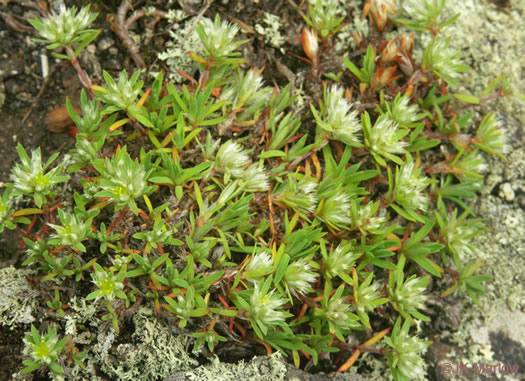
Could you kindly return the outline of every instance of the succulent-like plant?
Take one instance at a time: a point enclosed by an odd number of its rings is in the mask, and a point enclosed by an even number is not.
[[[351,110],[351,106],[344,97],[343,89],[337,86],[333,86],[329,89],[325,88],[324,99],[324,111],[321,117],[312,105],[312,112],[316,120],[319,127],[326,132],[331,139],[335,139],[343,142],[348,145],[359,148],[361,144],[358,138],[357,133],[361,131],[361,125],[359,120],[357,111]]]
[[[117,203],[117,210],[127,206],[137,215],[138,211],[135,199],[145,195],[155,190],[154,186],[148,185],[147,181],[152,171],[147,172],[143,165],[136,160],[132,160],[125,148],[118,149],[115,155],[110,159],[106,159],[105,162],[98,162],[92,163],[101,175],[100,184],[101,191],[97,192],[96,196],[99,197],[109,198]]]
[[[13,182],[10,186],[12,189],[11,196],[21,195],[32,196],[36,204],[39,208],[46,202],[47,198],[52,196],[56,184],[67,181],[68,177],[61,175],[62,167],[58,166],[48,171],[46,171],[57,158],[59,153],[53,154],[43,165],[40,148],[33,150],[31,160],[20,143],[17,147],[21,163],[17,163],[13,169],[10,177]]]
[[[63,375],[64,371],[57,361],[63,350],[68,340],[68,336],[59,340],[57,334],[56,330],[49,327],[47,333],[43,336],[41,336],[35,326],[31,324],[31,335],[26,335],[24,339],[25,346],[24,353],[32,358],[23,361],[23,363],[26,367],[21,371],[21,375],[32,372],[40,368],[49,368],[54,375]]]
[[[60,46],[68,46],[74,43],[82,42],[89,38],[92,31],[87,29],[92,22],[96,19],[97,13],[90,12],[90,6],[82,7],[78,12],[75,6],[68,8],[62,4],[58,13],[53,11],[51,15],[43,19],[36,18],[29,21],[34,28],[38,31],[40,38],[36,41],[48,43],[48,49],[54,49]]]
[[[412,323],[427,323],[426,297],[465,291],[476,303],[490,277],[477,273],[484,261],[464,262],[473,250],[468,240],[483,231],[482,221],[470,217],[469,202],[477,195],[486,165],[484,153],[505,156],[507,148],[503,132],[493,112],[483,119],[475,135],[470,134],[474,113],[465,110],[504,95],[520,98],[504,79],[493,81],[481,98],[468,94],[450,94],[450,87],[458,83],[466,67],[439,31],[455,19],[440,20],[444,0],[407,1],[369,0],[363,8],[373,30],[368,39],[354,32],[355,52],[343,58],[332,37],[345,24],[341,1],[310,0],[310,5],[302,40],[306,63],[293,73],[276,60],[280,74],[272,88],[264,86],[262,69],[247,68],[238,48],[247,41],[237,39],[249,26],[204,18],[194,27],[199,40],[190,56],[198,65],[199,73],[178,73],[189,82],[179,87],[165,81],[161,72],[152,81],[137,71],[130,78],[124,70],[114,79],[104,71],[105,85],[92,85],[76,56],[99,32],[85,30],[95,17],[87,8],[63,10],[33,24],[52,48],[62,48],[80,76],[87,91],[80,94],[80,113],[68,99],[65,107],[78,130],[73,149],[55,167],[56,153],[44,165],[38,148],[30,155],[19,145],[20,159],[0,200],[0,231],[5,227],[22,233],[26,265],[36,274],[32,282],[54,282],[55,298],[42,287],[34,287],[45,296],[40,304],[56,312],[56,323],[69,329],[76,313],[68,315],[61,290],[81,290],[90,302],[93,319],[111,320],[116,335],[120,324],[140,304],[154,309],[151,319],[170,314],[198,356],[231,349],[222,343],[233,340],[242,345],[261,345],[269,352],[276,350],[294,360],[295,365],[332,366],[338,356],[349,356],[338,371],[347,371],[363,351],[385,356],[396,380],[419,379],[426,370],[421,356],[428,344],[408,332]],[[26,341],[26,372],[47,367],[59,377],[62,370],[88,379],[93,374],[69,365],[73,359],[80,368],[78,351],[69,343],[66,351],[53,330],[43,337],[34,332]],[[434,34],[420,61],[414,54],[414,35],[385,33],[401,25]],[[432,277],[442,277],[449,284],[444,292]],[[98,324],[100,338],[111,327]],[[58,22],[68,23],[60,33]],[[96,355],[90,342],[85,349]],[[285,77],[292,82],[280,87]]]
[[[449,85],[458,85],[461,74],[469,70],[470,68],[459,61],[460,53],[449,47],[450,39],[435,38],[425,49],[422,65],[422,70],[428,73],[432,72],[439,77],[443,78]]]
[[[426,350],[429,344],[426,342],[414,336],[410,336],[409,332],[412,320],[407,318],[401,326],[402,319],[398,318],[391,333],[390,337],[385,338],[386,343],[391,349],[387,354],[387,358],[394,376],[395,380],[413,380],[422,378],[424,375],[424,361],[421,356]]]

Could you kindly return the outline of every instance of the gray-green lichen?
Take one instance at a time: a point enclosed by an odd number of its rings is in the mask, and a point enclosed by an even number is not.
[[[280,33],[281,22],[279,16],[277,16],[267,12],[265,12],[265,15],[261,23],[256,24],[254,28],[258,33],[264,36],[265,42],[271,46],[280,50],[284,55],[285,51],[282,47],[286,41],[285,37]]]
[[[100,346],[95,360],[102,370],[111,377],[121,380],[152,380],[166,377],[178,371],[191,369],[197,365],[196,361],[189,356],[186,347],[189,337],[172,332],[170,328],[162,324],[154,315],[150,308],[140,307],[132,319],[135,329],[129,342],[119,344],[111,343],[111,350]],[[99,343],[101,338],[99,335]]]
[[[104,380],[96,375],[96,369],[100,369],[112,379],[121,380],[155,380],[162,379],[177,372],[189,370],[197,366],[197,362],[190,357],[186,348],[190,337],[173,330],[159,320],[149,307],[141,307],[133,314],[132,321],[134,331],[130,338],[124,341],[115,333],[110,322],[104,322],[99,319],[97,310],[81,301],[73,299],[71,305],[72,312],[66,318],[66,332],[70,336],[77,347],[81,349],[83,344],[89,344],[90,350],[84,361],[84,369],[73,363],[68,364],[65,379],[86,380]],[[54,381],[63,381],[64,377],[53,375]]]
[[[133,315],[133,323],[135,327],[131,342],[117,345],[111,352],[100,353],[101,358],[99,359],[102,370],[111,376],[123,380],[151,380],[169,376],[177,371],[186,370],[198,365],[187,353],[186,348],[188,337],[175,334],[166,326],[162,325],[159,320],[155,317],[150,309],[142,307]]]
[[[190,17],[182,12],[173,13],[173,23],[169,32],[171,40],[166,42],[166,50],[158,54],[159,59],[166,62],[166,64],[170,69],[168,76],[170,80],[179,83],[183,81],[183,77],[178,74],[177,70],[184,72],[191,75],[198,69],[198,64],[190,58],[189,53],[194,52],[198,53],[202,45],[198,36],[194,31],[194,25],[197,21],[196,17]]]
[[[0,326],[6,326],[11,329],[17,324],[29,324],[35,321],[34,313],[37,306],[36,297],[38,293],[34,291],[25,278],[33,273],[29,270],[20,270],[10,266],[0,270]]]
[[[237,380],[277,381],[284,380],[286,373],[286,367],[279,353],[275,353],[270,356],[256,357],[248,362],[241,361],[235,364],[222,363],[217,357],[213,357],[210,363],[185,372],[180,372],[165,379],[164,381],[230,381]]]

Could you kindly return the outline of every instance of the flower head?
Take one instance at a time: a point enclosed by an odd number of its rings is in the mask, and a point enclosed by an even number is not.
[[[415,274],[405,279],[403,270],[406,260],[404,256],[400,256],[399,262],[395,271],[390,274],[389,283],[389,293],[392,305],[401,315],[407,319],[411,316],[420,320],[429,321],[429,318],[417,311],[423,308],[427,298],[425,294],[426,289],[430,281],[430,275],[423,278],[418,278]]]
[[[358,320],[358,316],[350,312],[350,304],[344,302],[346,298],[343,294],[344,290],[344,285],[340,285],[333,295],[329,296],[330,287],[325,288],[324,298],[321,303],[321,307],[315,309],[314,316],[322,317],[324,321],[328,322],[330,333],[335,335],[340,341],[345,341],[344,335],[351,329],[360,327]]]
[[[356,260],[362,255],[353,249],[351,243],[343,243],[345,242],[339,244],[336,248],[331,250],[324,262],[326,270],[326,274],[330,279],[340,274],[348,273],[355,264]]]
[[[102,174],[100,181],[100,188],[103,190],[96,194],[96,197],[108,197],[117,202],[119,207],[127,205],[132,209],[135,214],[139,214],[134,200],[154,190],[156,188],[147,185],[147,180],[149,176],[143,164],[131,158],[124,147],[123,149],[118,149],[116,153],[111,159],[106,158],[104,167],[98,163],[94,163],[95,168]]]
[[[413,275],[400,283],[397,283],[395,289],[389,289],[391,299],[393,304],[404,316],[408,317],[409,314],[412,314],[423,308],[427,298],[425,294],[426,288],[430,281],[430,277],[419,278]],[[421,316],[418,313],[418,318]]]
[[[116,276],[112,271],[105,271],[99,264],[94,263],[95,272],[91,274],[94,284],[99,288],[87,296],[86,299],[97,299],[104,298],[109,301],[119,298],[126,299],[126,296],[123,291],[124,285],[122,282],[126,274],[125,269],[123,266]]]
[[[423,191],[430,183],[430,179],[420,175],[421,169],[414,169],[414,163],[412,162],[402,166],[400,170],[399,167],[396,172],[396,178],[394,192],[394,201],[406,208],[411,209],[417,209],[425,211],[427,209],[429,200],[423,193]]]
[[[461,158],[458,162],[454,164],[453,169],[455,174],[463,181],[468,181],[470,177],[475,180],[482,178],[482,173],[486,172],[488,166],[479,151],[472,151],[466,155]]]
[[[228,173],[236,177],[242,177],[244,173],[244,169],[250,162],[248,155],[243,150],[241,146],[237,143],[229,140],[220,147],[215,158],[215,169],[221,173]]]
[[[261,192],[265,191],[269,188],[268,177],[265,171],[263,166],[253,164],[243,173],[242,179],[244,180],[244,190],[250,192]]]
[[[317,276],[313,269],[310,265],[305,258],[303,258],[295,262],[290,263],[287,268],[284,277],[284,281],[290,290],[293,295],[303,294],[313,291],[311,286],[316,280]]]
[[[356,201],[352,200],[351,216],[352,220],[352,226],[360,229],[366,231],[371,231],[379,229],[383,223],[387,221],[386,217],[380,216],[375,216],[379,208],[379,202],[374,203],[370,202],[365,205],[357,205]]]
[[[91,233],[91,219],[87,219],[86,221],[82,221],[78,216],[72,213],[65,213],[62,209],[58,209],[58,213],[61,225],[49,224],[48,225],[57,231],[51,238],[49,243],[56,245],[60,245],[69,246],[84,252],[87,250],[81,242]]]
[[[208,57],[217,59],[231,55],[237,47],[241,45],[245,41],[234,42],[234,39],[239,30],[239,27],[228,22],[221,22],[220,17],[217,15],[214,21],[204,17],[196,29],[203,46],[203,53],[207,55]]]
[[[317,201],[316,192],[318,184],[312,178],[304,177],[298,180],[294,176],[290,174],[284,184],[279,187],[274,195],[275,200],[282,203],[295,210],[298,210],[305,214],[312,213],[317,205]]]
[[[387,114],[390,119],[396,123],[401,127],[412,127],[414,123],[418,122],[422,117],[423,115],[418,113],[420,107],[416,104],[410,104],[410,98],[405,95],[398,94],[393,101],[388,103],[387,106],[388,109]]]
[[[31,335],[26,335],[23,340],[25,345],[23,353],[31,357],[31,360],[24,360],[23,363],[28,366],[22,370],[21,374],[29,373],[41,367],[48,367],[56,375],[63,375],[63,370],[61,366],[56,363],[62,351],[68,340],[67,336],[58,341],[57,333],[55,329],[48,328],[47,333],[43,336],[41,336],[36,328],[31,324]]]
[[[398,124],[385,115],[381,115],[378,119],[373,127],[370,131],[367,146],[375,153],[382,155],[386,153],[391,154],[401,154],[406,152],[405,148],[409,143],[400,140],[406,133],[406,131],[398,129]]]
[[[221,99],[225,99],[231,101],[233,110],[237,110],[244,107],[249,109],[251,107],[257,109],[261,106],[264,106],[270,98],[272,89],[268,87],[263,87],[264,83],[261,74],[261,70],[256,70],[252,68],[252,69],[245,72],[239,71],[229,86],[221,92]],[[246,113],[245,110],[241,114],[253,116],[253,113]],[[246,118],[239,118],[242,120]]]
[[[317,124],[329,134],[330,138],[342,141],[346,144],[353,146],[359,146],[361,145],[356,135],[361,129],[361,125],[359,120],[357,111],[351,110],[351,106],[345,98],[343,88],[334,85],[325,91],[324,102],[325,111],[323,119],[316,117]]]
[[[461,64],[459,59],[460,53],[449,47],[450,39],[446,39],[436,38],[430,42],[428,46],[425,48],[422,66],[423,71],[428,72],[432,72],[436,75],[443,78],[449,85],[454,85],[458,84],[461,77],[461,73],[468,71],[469,67]]]
[[[105,112],[121,110],[126,110],[137,102],[138,96],[142,88],[143,82],[138,80],[141,73],[141,70],[136,71],[129,80],[126,70],[122,70],[119,75],[118,82],[116,82],[105,70],[103,74],[107,87],[102,91],[94,90],[100,100],[112,106],[112,108],[107,108]]]
[[[318,213],[318,217],[330,226],[340,229],[344,229],[351,224],[350,209],[350,198],[346,192],[342,189],[341,189],[334,192],[324,200],[323,206]]]
[[[504,159],[504,155],[509,152],[509,147],[507,143],[507,138],[499,120],[496,117],[496,113],[492,112],[484,117],[473,141],[473,143],[483,150],[492,154],[496,154]]]
[[[13,169],[10,177],[13,182],[12,186],[14,190],[12,194],[14,196],[21,194],[28,195],[32,195],[38,208],[46,201],[46,196],[50,194],[57,183],[66,181],[69,177],[58,175],[62,171],[62,167],[56,167],[47,172],[46,170],[56,158],[58,154],[54,155],[43,165],[40,148],[32,151],[32,155],[30,159],[23,147],[19,143],[18,152],[20,157],[21,163],[17,163]]]
[[[309,0],[310,4],[309,9],[309,18],[306,18],[306,22],[315,30],[320,34],[323,39],[329,37],[337,32],[342,26],[341,24],[344,19],[344,16],[338,17],[339,8],[336,3],[330,0],[329,1],[323,0]]]
[[[47,42],[57,47],[70,45],[81,40],[86,29],[96,18],[98,14],[89,12],[89,5],[80,9],[78,13],[76,7],[67,8],[62,4],[58,13],[53,11],[51,15],[42,20],[38,19],[33,19],[29,21],[38,31],[43,40],[38,40]]]
[[[437,25],[439,17],[445,5],[446,0],[403,0],[401,3],[401,8],[405,14],[422,26],[428,26]]]
[[[253,257],[245,268],[244,277],[251,280],[257,280],[269,274],[274,270],[273,261],[272,257],[267,253],[259,253]]]
[[[387,353],[387,358],[393,373],[395,379],[402,379],[415,380],[423,378],[425,374],[425,363],[421,356],[427,349],[428,343],[414,336],[409,336],[408,332],[410,328],[411,319],[407,319],[401,328],[401,318],[398,318],[395,324],[390,337],[384,338],[387,344],[392,350]]]
[[[292,315],[284,311],[281,307],[287,303],[287,300],[282,298],[272,290],[271,292],[267,292],[266,288],[267,284],[262,285],[258,281],[254,286],[250,301],[250,314],[261,330],[263,334],[266,334],[268,326],[274,326],[283,323],[287,317]]]

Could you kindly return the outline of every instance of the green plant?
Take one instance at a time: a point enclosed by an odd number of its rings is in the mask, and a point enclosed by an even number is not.
[[[83,297],[103,320],[112,320],[101,328],[117,334],[128,327],[120,323],[141,304],[154,306],[151,313],[171,317],[201,356],[227,348],[231,337],[244,346],[262,345],[269,354],[274,350],[291,356],[296,366],[318,367],[323,358],[342,372],[350,368],[364,351],[387,359],[396,380],[414,379],[424,374],[423,354],[428,343],[410,332],[411,325],[432,319],[426,306],[427,296],[465,290],[476,302],[489,276],[476,274],[483,262],[469,262],[466,257],[474,252],[468,240],[483,231],[482,221],[473,217],[468,205],[480,189],[485,163],[482,152],[503,156],[508,148],[495,114],[487,114],[473,133],[474,113],[466,110],[500,96],[513,96],[504,80],[493,82],[482,96],[449,93],[467,69],[438,30],[454,20],[439,21],[444,1],[405,2],[402,12],[413,16],[410,22],[396,17],[397,23],[434,33],[419,62],[413,53],[414,39],[407,36],[389,37],[390,20],[397,11],[392,1],[370,1],[368,10],[374,38],[355,35],[356,53],[338,52],[329,40],[345,23],[335,2],[316,1],[309,6],[308,29],[303,29],[303,47],[309,60],[301,75],[311,73],[313,80],[303,82],[308,97],[292,96],[292,85],[264,87],[262,70],[241,68],[239,28],[216,17],[213,21],[205,18],[194,28],[201,42],[190,55],[199,65],[197,76],[183,73],[188,82],[180,88],[164,81],[164,74],[158,73],[152,83],[138,70],[131,77],[123,70],[116,79],[104,71],[105,86],[90,86],[80,95],[81,114],[67,101],[68,112],[79,130],[70,160],[59,161],[56,153],[43,166],[40,151],[34,150],[31,159],[20,145],[18,162],[0,202],[0,225],[14,230],[24,223],[23,240],[26,257],[23,264],[42,274],[40,282],[55,282]],[[61,316],[65,308],[58,293],[46,305]],[[82,47],[88,33],[67,42]],[[54,350],[50,363],[58,360],[65,344]],[[45,366],[45,361],[33,359],[32,370]],[[442,278],[447,287],[444,292],[432,278]],[[335,61],[341,73],[325,72]]]
[[[324,5],[322,0],[311,0],[309,7],[309,17],[305,17],[305,21],[315,30],[318,32],[323,39],[329,38],[336,33],[343,27],[342,23],[344,19],[344,16],[339,17],[337,14],[338,8],[332,1]]]
[[[37,207],[41,207],[46,202],[47,198],[54,196],[53,190],[57,184],[68,180],[67,176],[60,175],[62,168],[58,166],[46,172],[46,171],[58,157],[60,153],[56,153],[49,158],[45,164],[42,164],[42,156],[39,148],[33,151],[31,160],[20,143],[17,147],[21,163],[16,164],[10,177],[13,182],[8,185],[12,190],[10,196],[25,195],[30,195],[33,199]]]
[[[31,335],[26,335],[24,341],[26,347],[25,348],[24,352],[32,358],[30,359],[24,360],[23,363],[26,367],[20,372],[23,374],[29,373],[41,368],[48,368],[56,375],[63,375],[64,371],[57,361],[63,350],[68,340],[67,336],[59,340],[55,329],[48,328],[47,333],[43,336],[41,336],[36,328],[31,324]]]

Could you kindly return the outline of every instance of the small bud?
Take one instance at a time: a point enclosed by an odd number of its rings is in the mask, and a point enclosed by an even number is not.
[[[379,32],[383,32],[386,28],[389,20],[389,16],[395,15],[396,11],[396,6],[394,0],[372,0],[370,4],[370,12],[369,14],[376,28]]]
[[[352,32],[352,34],[351,34],[356,46],[356,47],[360,47],[363,42],[363,37],[361,33],[359,32]]]
[[[309,28],[304,27],[302,33],[302,43],[303,49],[309,59],[313,62],[317,62],[318,58],[318,39],[317,32]]]
[[[399,54],[399,40],[397,39],[391,39],[381,45],[381,51],[380,58],[381,62],[386,63],[390,62],[395,60]]]
[[[388,67],[388,68],[381,64],[372,77],[371,84],[374,89],[380,89],[384,87],[388,84],[395,79],[394,74],[396,70],[396,66]]]

